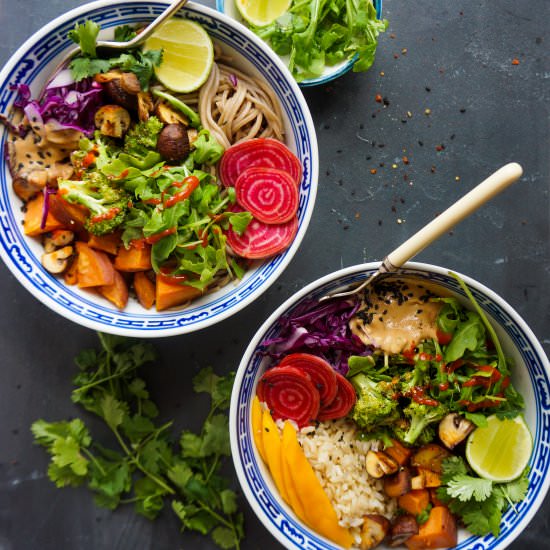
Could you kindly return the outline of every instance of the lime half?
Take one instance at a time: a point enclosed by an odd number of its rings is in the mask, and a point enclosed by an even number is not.
[[[518,416],[513,419],[500,419],[495,415],[487,418],[488,423],[487,427],[479,427],[470,434],[466,447],[466,457],[473,470],[481,477],[497,482],[506,482],[516,479],[521,475],[528,463],[533,445],[532,437],[528,427],[523,417]]]
[[[155,68],[155,74],[159,81],[170,90],[181,93],[189,93],[199,88],[207,79],[212,68],[214,57],[214,51],[212,42],[206,30],[198,24],[185,19],[173,18],[164,23],[145,43],[144,50],[163,49],[163,58],[160,66]]]
[[[264,26],[269,24],[282,15],[288,10],[291,4],[291,0],[235,0],[235,4],[240,14],[246,22],[256,26]]]

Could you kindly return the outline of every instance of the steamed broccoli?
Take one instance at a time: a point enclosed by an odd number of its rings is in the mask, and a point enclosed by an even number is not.
[[[377,429],[382,424],[389,424],[399,419],[398,401],[393,398],[394,389],[391,383],[386,381],[375,382],[364,373],[360,373],[350,379],[357,392],[357,400],[354,406],[352,414],[354,421],[361,427],[367,430]]]
[[[90,214],[85,223],[86,230],[95,235],[102,235],[112,232],[124,221],[130,200],[130,196],[123,190],[115,186],[101,173],[96,172],[84,175],[86,179],[77,181],[71,180],[60,180],[58,184],[59,192],[67,202],[82,205],[89,209]]]
[[[158,136],[164,125],[157,117],[151,116],[148,120],[137,124],[129,130],[125,137],[124,146],[124,152],[128,154],[139,158],[147,155],[149,151],[156,150]]]
[[[403,442],[410,444],[414,444],[421,436],[424,441],[425,436],[430,437],[431,433],[430,425],[439,421],[449,412],[449,408],[445,405],[439,402],[435,405],[431,405],[421,404],[413,400],[403,411],[405,418],[409,420],[410,424],[403,438]],[[424,433],[427,428],[428,432]]]

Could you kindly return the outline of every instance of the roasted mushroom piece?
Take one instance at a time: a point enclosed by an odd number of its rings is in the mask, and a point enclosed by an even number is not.
[[[182,113],[175,110],[166,103],[162,101],[159,101],[155,109],[155,114],[163,123],[167,124],[180,123],[186,126],[190,125],[188,119]]]
[[[438,434],[441,441],[448,449],[452,449],[461,442],[474,430],[475,426],[472,422],[457,413],[450,413],[443,418],[438,427]]]
[[[169,162],[178,162],[183,160],[190,154],[190,147],[189,140],[186,129],[183,125],[178,123],[179,124],[168,124],[163,128],[159,134],[157,142],[157,150],[164,159]]]
[[[49,253],[42,255],[41,262],[44,268],[49,272],[53,274],[58,274],[63,272],[68,267],[69,260],[73,253],[73,246],[66,246],[64,247]]]
[[[123,136],[130,127],[131,119],[127,110],[119,105],[104,105],[96,112],[94,120],[96,126],[102,134],[110,137],[119,138]]]
[[[29,181],[28,178],[16,175],[13,180],[12,184],[15,194],[25,203],[32,199],[36,195],[42,190],[43,186],[36,185],[35,183]]]
[[[150,116],[154,109],[154,103],[151,94],[148,92],[139,92],[137,95],[137,103],[138,117],[140,122],[144,122],[148,120]]]
[[[60,229],[45,234],[43,238],[43,246],[46,253],[53,252],[59,248],[64,247],[70,244],[74,239],[74,233],[69,230],[64,230]]]
[[[402,514],[396,518],[390,530],[388,543],[390,547],[397,547],[403,544],[412,536],[418,533],[418,524],[415,518],[409,514]]]
[[[361,550],[368,550],[376,547],[384,540],[390,529],[391,525],[388,519],[381,515],[375,514],[370,514],[365,516],[360,535],[361,541],[359,546]]]
[[[366,457],[366,469],[369,475],[378,479],[386,475],[394,474],[398,471],[399,467],[398,463],[395,460],[385,453],[381,451],[368,450]]]

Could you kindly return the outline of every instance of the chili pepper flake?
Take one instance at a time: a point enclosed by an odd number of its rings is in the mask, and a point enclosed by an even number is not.
[[[519,59],[515,58],[512,61],[512,65],[519,65],[520,63]]]
[[[374,168],[370,170],[370,173],[374,175],[375,174],[377,173],[377,169],[374,169]]]
[[[402,159],[403,163],[407,165],[409,164],[409,160],[407,156],[403,156]]]
[[[446,147],[442,144],[435,146],[436,151],[440,152],[444,150],[445,148]]]
[[[381,103],[383,102],[383,98],[381,94],[376,94],[375,99],[376,102]]]

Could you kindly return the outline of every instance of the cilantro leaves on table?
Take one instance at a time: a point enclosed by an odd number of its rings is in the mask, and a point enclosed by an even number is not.
[[[442,486],[437,489],[437,497],[448,506],[453,513],[462,519],[468,531],[475,535],[484,536],[492,533],[495,537],[499,535],[502,516],[509,505],[514,509],[514,504],[520,502],[524,499],[528,489],[528,467],[518,479],[507,483],[494,483],[490,480],[481,478],[472,474],[462,457],[455,456],[444,460],[442,464]]]
[[[88,20],[82,24],[78,24],[68,33],[68,37],[80,46],[81,54],[70,62],[70,67],[73,78],[78,81],[88,77],[93,77],[99,73],[103,73],[116,68],[136,74],[143,91],[148,91],[149,83],[154,74],[154,67],[159,66],[162,60],[162,50],[153,50],[143,51],[139,50],[127,51],[116,57],[105,59],[98,56],[96,45],[100,27],[97,23]],[[126,25],[115,28],[115,41],[126,41],[135,36],[135,31]]]
[[[238,510],[236,494],[220,471],[224,458],[230,455],[227,411],[233,382],[233,374],[221,377],[210,368],[203,369],[193,380],[194,391],[210,395],[211,407],[199,433],[184,429],[177,444],[170,437],[171,421],[161,424],[155,420],[159,413],[143,380],[138,375],[138,368],[156,359],[153,348],[147,343],[99,333],[101,349],[84,350],[75,359],[80,371],[74,379],[75,388],[71,400],[101,418],[112,432],[118,448],[107,448],[94,439],[82,419],[77,418],[70,421],[48,422],[42,419],[34,422],[31,427],[35,442],[45,447],[51,458],[48,470],[49,479],[58,487],[87,485],[93,493],[96,505],[113,510],[123,504],[133,504],[136,512],[150,519],[155,519],[168,502],[182,524],[182,528],[208,535],[223,549],[238,548],[244,535],[243,514]]]

